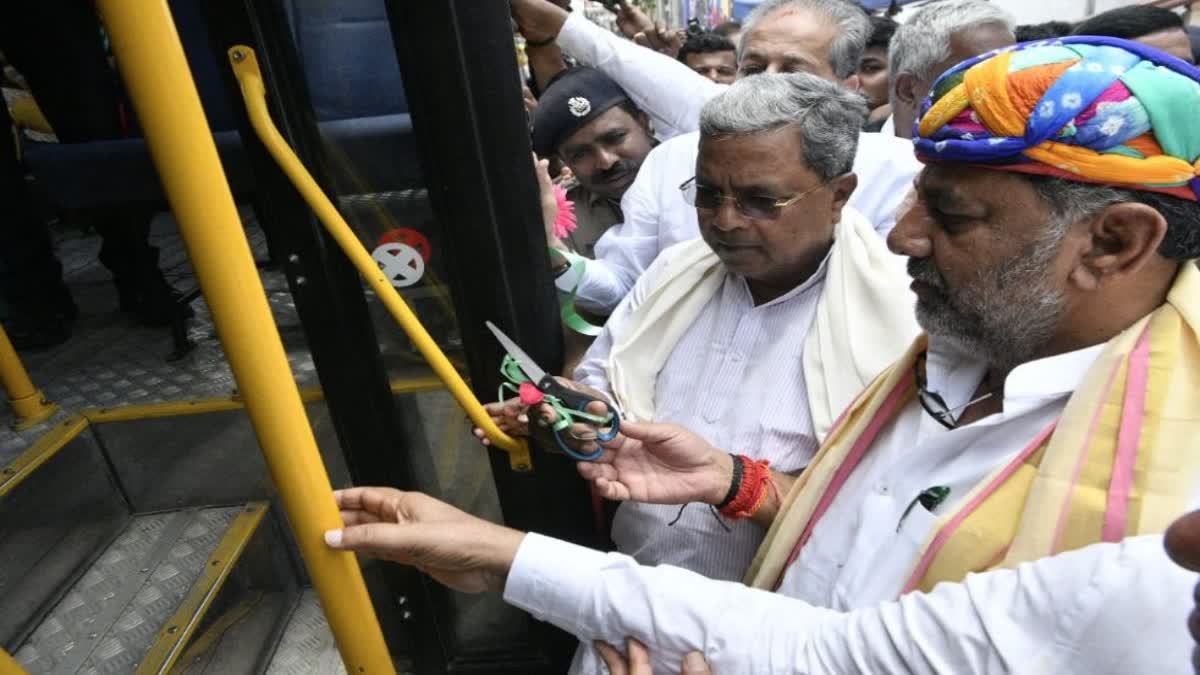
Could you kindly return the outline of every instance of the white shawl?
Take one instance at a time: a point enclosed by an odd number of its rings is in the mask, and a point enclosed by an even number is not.
[[[904,258],[891,254],[870,223],[859,213],[847,207],[836,227],[824,284],[812,326],[804,342],[803,363],[810,412],[818,440],[823,440],[838,415],[883,369],[900,357],[919,331],[914,315],[914,298],[908,287],[910,280],[905,271]],[[627,417],[633,420],[654,420],[656,378],[680,339],[721,286],[729,272],[702,239],[677,244],[669,264],[662,268],[657,285],[626,321],[609,354],[607,373],[612,391]]]

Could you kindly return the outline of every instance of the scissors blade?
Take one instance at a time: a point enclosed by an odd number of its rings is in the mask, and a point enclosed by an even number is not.
[[[524,372],[535,384],[539,383],[548,375],[543,369],[511,339],[490,321],[485,321],[487,326],[495,336],[507,353],[517,361]]]

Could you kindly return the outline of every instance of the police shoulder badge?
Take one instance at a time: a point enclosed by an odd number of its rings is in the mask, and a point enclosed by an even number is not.
[[[568,100],[568,108],[571,114],[577,117],[583,117],[589,114],[592,108],[590,101],[586,98],[582,97],[573,97]]]

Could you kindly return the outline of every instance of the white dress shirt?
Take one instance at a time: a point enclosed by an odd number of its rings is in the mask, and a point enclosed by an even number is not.
[[[646,567],[619,553],[607,554],[529,533],[520,546],[503,595],[509,603],[578,636],[586,646],[599,639],[622,649],[628,636],[648,645],[656,674],[679,674],[685,653],[701,650],[716,674],[899,675],[984,675],[1008,673],[1035,675],[1183,675],[1190,672],[1191,641],[1186,628],[1195,576],[1170,563],[1162,549],[1162,536],[1138,536],[1116,544],[1099,544],[1003,570],[969,575],[962,584],[940,584],[930,593],[910,593],[899,599],[849,612],[838,612],[781,595],[714,580],[672,566]]]
[[[622,200],[625,222],[610,229],[597,244],[595,259],[588,262],[577,292],[579,306],[602,315],[611,312],[657,255],[674,244],[700,236],[695,209],[686,203],[678,187],[695,174],[699,135],[699,111],[705,102],[724,91],[727,85],[714,83],[676,60],[630,42],[598,26],[576,13],[569,16],[558,36],[557,43],[582,63],[599,69],[620,84],[638,106],[654,120],[657,136],[671,139],[651,151]],[[863,214],[884,235],[895,223],[896,211],[921,166],[916,159],[910,141],[876,133],[862,133],[853,169],[860,181],[848,204]],[[576,286],[576,275],[564,275],[557,282],[561,290],[569,292]]]
[[[970,490],[1000,466],[1008,462],[1062,413],[1069,397],[1103,349],[1103,344],[1020,365],[1006,377],[1002,411],[961,427],[948,430],[929,415],[914,398],[884,430],[842,488],[793,564],[786,571],[779,592],[824,607],[845,611],[874,605],[897,597],[906,581],[905,577],[939,516],[954,509]],[[971,400],[987,366],[976,358],[939,348],[939,341],[932,337],[927,357],[926,378],[928,389],[941,395],[948,406],[955,408]],[[932,513],[918,503],[904,516],[905,510],[922,491],[935,486],[950,487],[949,497]]]
[[[913,593],[896,600],[912,564],[940,512],[952,508],[984,477],[1011,459],[1056,417],[1103,347],[1098,346],[1024,364],[1007,375],[1002,411],[960,428],[946,430],[913,402],[887,427],[839,493],[784,578],[777,596],[711,582],[670,567],[642,568],[616,554],[605,555],[534,537],[524,543],[508,580],[507,600],[588,640],[602,639],[619,645],[626,635],[649,641],[660,672],[677,672],[683,653],[701,648],[719,673],[1149,673],[1189,671],[1186,625],[1193,577],[1170,564],[1161,548],[1161,535],[1130,538],[1120,544],[1101,544],[1009,569],[968,576],[963,584],[941,584],[930,594]],[[934,340],[927,359],[927,383],[953,408],[971,399],[985,366],[968,355],[942,350]],[[906,517],[903,512],[922,490],[937,485],[950,487],[950,497],[931,514],[918,503]]]
[[[806,466],[818,446],[809,411],[802,359],[803,348],[824,284],[825,262],[808,280],[785,295],[756,307],[744,277],[730,275],[678,342],[659,374],[655,386],[655,421],[679,423],[721,449],[767,461],[777,470],[794,474]],[[625,502],[618,508],[611,531],[618,549],[645,564],[672,564],[718,579],[741,580],[766,531],[748,521],[727,521],[728,532],[704,504],[688,505],[675,525],[667,525],[680,514],[680,507]],[[670,249],[639,280],[628,298],[618,307],[576,370],[575,380],[612,396],[605,366],[614,342],[619,341],[631,314],[657,284],[662,266],[674,256]]]

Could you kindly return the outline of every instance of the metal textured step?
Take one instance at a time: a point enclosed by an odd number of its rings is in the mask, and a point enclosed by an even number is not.
[[[206,570],[213,563],[209,560],[239,517],[256,507],[237,506],[191,509],[134,516],[126,528],[71,588],[13,656],[31,673],[131,673],[166,630],[168,621],[178,618],[181,602],[206,590],[200,587],[209,580]]]
[[[284,631],[274,655],[266,670],[267,675],[346,675],[346,670],[322,610],[316,591],[310,588],[304,591],[296,608]],[[395,663],[398,675],[411,675],[414,671],[411,663],[404,659]]]

